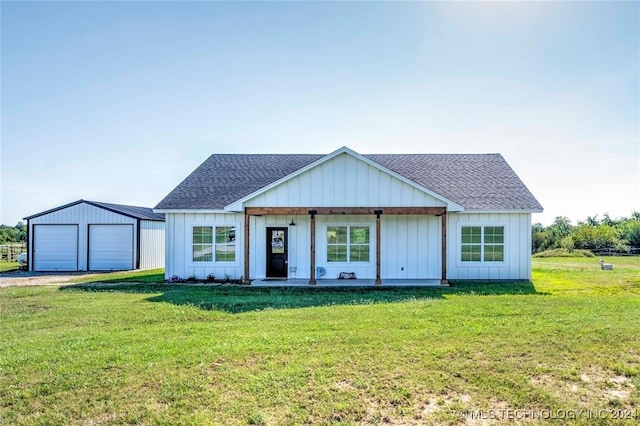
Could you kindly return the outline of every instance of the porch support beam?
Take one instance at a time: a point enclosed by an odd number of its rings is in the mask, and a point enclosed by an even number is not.
[[[446,207],[249,207],[245,208],[245,215],[305,215],[312,211],[319,215],[372,215],[379,211],[383,214],[408,215],[443,215],[446,211]]]
[[[315,267],[316,257],[316,219],[315,221],[316,211],[314,210],[307,210],[307,212],[310,216],[310,278],[309,285],[316,285]]]
[[[378,210],[374,213],[376,213],[376,276],[375,285],[382,285],[381,276],[381,218],[382,210]]]
[[[243,240],[244,244],[244,267],[243,284],[250,284],[250,261],[249,257],[250,237],[250,215],[245,208],[244,223],[244,236]]]
[[[441,244],[442,250],[441,259],[442,263],[441,268],[441,284],[446,285],[448,284],[447,276],[446,272],[447,262],[447,247],[446,243],[447,239],[447,215],[446,210],[441,216],[441,223],[442,229],[441,234],[442,240]]]

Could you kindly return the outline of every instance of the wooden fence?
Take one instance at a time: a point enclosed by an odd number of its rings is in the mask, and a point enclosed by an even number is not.
[[[640,247],[632,247],[627,250],[618,250],[610,248],[596,249],[591,250],[592,253],[597,256],[640,256]]]
[[[17,258],[20,253],[26,252],[27,248],[26,243],[15,243],[11,244],[6,244],[0,245],[0,262],[16,262]]]

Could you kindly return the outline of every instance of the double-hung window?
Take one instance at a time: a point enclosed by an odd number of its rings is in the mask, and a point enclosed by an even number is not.
[[[329,226],[327,229],[327,262],[369,262],[370,258],[370,227],[366,226]]]
[[[236,235],[234,226],[223,226],[219,227],[215,227],[216,232],[215,241],[215,258],[216,262],[235,262],[236,244]]]
[[[504,261],[504,226],[463,226],[461,229],[461,262],[500,262]]]
[[[193,226],[193,262],[210,262],[214,261],[214,252],[216,262],[235,262],[236,246],[235,226]]]

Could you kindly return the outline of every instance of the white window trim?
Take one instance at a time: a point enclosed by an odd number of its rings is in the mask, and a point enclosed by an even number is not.
[[[375,264],[375,231],[373,231],[374,225],[368,222],[352,222],[346,223],[342,222],[334,223],[333,222],[324,224],[323,229],[323,252],[325,264],[328,266],[370,266]],[[365,262],[355,261],[349,261],[349,250],[350,242],[348,238],[347,242],[347,261],[343,262],[328,261],[328,249],[327,251],[328,244],[327,233],[329,227],[345,227],[349,228],[354,227],[365,227],[369,228],[369,261]]]
[[[465,222],[463,223],[459,223],[457,229],[456,261],[458,266],[502,266],[508,263],[508,225],[504,222]],[[482,227],[481,257],[480,261],[461,261],[462,247],[462,227]],[[484,248],[485,244],[484,239],[484,227],[503,227],[504,232],[503,253],[503,261],[484,261]]]
[[[241,243],[239,236],[240,222],[218,222],[212,223],[208,222],[206,223],[190,223],[190,233],[189,240],[190,244],[186,253],[189,265],[197,267],[200,266],[239,266],[240,264],[239,252]],[[215,261],[215,227],[235,227],[236,228],[235,261]],[[194,243],[193,238],[193,229],[196,227],[212,227],[214,235],[212,244],[213,248],[212,259],[211,261],[193,261],[193,247]]]

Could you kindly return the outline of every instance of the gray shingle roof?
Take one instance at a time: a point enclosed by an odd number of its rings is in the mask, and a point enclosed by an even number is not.
[[[145,207],[132,206],[128,205],[123,205],[100,202],[92,201],[86,201],[87,203],[102,207],[124,215],[144,220],[164,221],[165,219],[164,214],[158,213],[153,212],[153,209]]]
[[[130,217],[143,220],[162,221],[166,220],[163,213],[155,213],[151,208],[107,203],[93,201],[89,201],[81,199],[77,201],[67,204],[45,211],[24,218],[25,220],[34,218],[70,207],[82,203],[88,204]]]
[[[444,197],[461,205],[468,210],[541,210],[542,207],[500,154],[378,154],[365,157]],[[322,155],[276,154],[271,155],[253,154],[222,154],[211,156],[194,171],[157,205],[155,209],[220,209],[270,184],[325,156]]]

